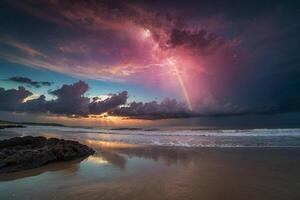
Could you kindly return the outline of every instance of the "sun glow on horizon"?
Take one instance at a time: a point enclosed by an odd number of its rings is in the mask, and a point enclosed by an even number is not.
[[[143,146],[144,145],[135,144],[131,144],[123,142],[115,142],[105,141],[95,140],[87,139],[89,140],[85,140],[85,143],[96,148],[107,149],[116,149],[131,148]]]

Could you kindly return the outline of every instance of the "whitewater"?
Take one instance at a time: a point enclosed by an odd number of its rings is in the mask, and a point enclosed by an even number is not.
[[[116,128],[95,128],[73,127],[43,126],[28,126],[25,128],[16,128],[0,130],[0,139],[4,139],[17,136],[23,136],[30,135],[62,138],[83,141],[91,140],[105,142],[119,142],[131,144],[182,147],[218,147],[222,148],[227,147],[300,147],[300,128],[268,129],[218,129],[188,128]]]

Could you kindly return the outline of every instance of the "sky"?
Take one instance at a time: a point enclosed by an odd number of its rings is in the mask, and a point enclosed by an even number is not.
[[[205,0],[193,1],[189,0],[181,1],[94,0],[81,1],[59,0],[8,0],[0,1],[0,118],[8,120],[46,122],[60,122],[68,124],[118,125],[186,125],[193,126],[211,124],[256,124],[260,126],[300,124],[300,1],[209,1]]]

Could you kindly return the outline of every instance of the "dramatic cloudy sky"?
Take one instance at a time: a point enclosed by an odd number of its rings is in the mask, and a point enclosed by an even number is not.
[[[97,119],[114,120],[118,118],[141,119],[151,121],[175,119],[185,121],[205,118],[226,120],[236,116],[241,121],[248,121],[247,115],[254,122],[263,120],[277,123],[282,119],[297,124],[300,120],[300,6],[299,1],[208,1],[204,0],[194,1],[154,1],[89,0],[85,1],[53,0],[9,0],[0,2],[0,118],[14,120],[50,121],[59,118],[66,120],[72,119],[82,123]]]

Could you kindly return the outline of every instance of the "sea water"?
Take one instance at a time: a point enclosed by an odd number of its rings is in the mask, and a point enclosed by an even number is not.
[[[113,128],[94,128],[72,127],[44,126],[28,126],[25,128],[17,128],[2,130],[0,130],[0,139],[10,138],[10,137],[31,135],[35,136],[39,135],[49,137],[55,137],[82,141],[93,140],[107,142],[121,142],[131,144],[151,145],[162,146],[195,147],[300,147],[300,128],[270,129],[219,129],[187,128],[182,127],[178,128]]]

